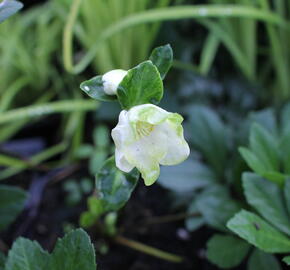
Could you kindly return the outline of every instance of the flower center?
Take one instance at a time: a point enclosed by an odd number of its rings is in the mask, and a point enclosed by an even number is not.
[[[151,124],[146,122],[140,121],[139,120],[136,124],[136,130],[139,137],[142,137],[147,136],[153,131],[154,127],[155,126]]]

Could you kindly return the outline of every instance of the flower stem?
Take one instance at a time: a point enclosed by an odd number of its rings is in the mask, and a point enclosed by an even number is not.
[[[170,262],[177,263],[182,263],[184,259],[180,256],[170,253],[161,250],[144,244],[138,242],[133,240],[128,239],[122,236],[117,236],[112,239],[117,243],[126,246],[144,253]]]

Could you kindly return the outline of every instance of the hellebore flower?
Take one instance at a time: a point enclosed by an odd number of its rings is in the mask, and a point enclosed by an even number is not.
[[[146,185],[150,185],[154,183],[159,176],[160,172],[159,164],[164,165],[175,165],[182,162],[188,157],[190,150],[188,145],[183,136],[183,129],[181,124],[183,120],[182,116],[176,113],[171,113],[164,110],[157,106],[150,104],[145,104],[132,107],[129,111],[123,110],[119,116],[119,121],[117,125],[112,131],[112,137],[116,146],[115,153],[116,166],[121,170],[125,172],[129,172],[135,167],[140,171]]]
[[[108,95],[116,95],[117,90],[118,86],[126,75],[127,73],[127,71],[120,69],[115,69],[117,70],[112,70],[104,74],[102,77],[104,89],[104,92]]]

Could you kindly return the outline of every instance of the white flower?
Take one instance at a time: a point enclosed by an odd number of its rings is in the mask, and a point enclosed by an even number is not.
[[[115,95],[117,91],[118,86],[126,75],[127,75],[127,71],[120,69],[115,69],[117,70],[113,70],[106,73],[102,76],[103,84],[104,88],[104,92],[108,95]]]
[[[183,120],[182,116],[176,113],[171,113],[164,110],[157,106],[150,104],[144,104],[132,108],[128,111],[122,110],[119,116],[119,121],[117,125],[112,131],[112,137],[116,146],[115,152],[116,166],[121,170],[125,172],[129,172],[135,167],[140,171],[146,185],[150,185],[154,183],[159,176],[160,172],[159,164],[164,165],[175,165],[182,162],[188,157],[190,150],[188,145],[183,136],[183,129],[181,124]]]

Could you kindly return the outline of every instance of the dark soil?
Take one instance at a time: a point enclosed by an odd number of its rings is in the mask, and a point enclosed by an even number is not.
[[[147,188],[140,180],[139,184],[125,208],[121,210],[118,227],[121,234],[126,238],[140,242],[183,257],[185,258],[185,263],[172,263],[144,254],[108,240],[106,243],[109,247],[107,255],[101,255],[98,251],[98,246],[101,241],[107,241],[98,233],[94,227],[89,230],[92,241],[96,244],[98,269],[105,270],[125,269],[132,270],[145,270],[202,269],[216,269],[206,261],[204,248],[206,241],[209,237],[211,232],[206,229],[203,229],[192,234],[186,231],[182,221],[146,225],[147,222],[154,218],[170,214],[169,209],[170,202],[167,191],[157,185]],[[63,236],[63,224],[68,222],[78,227],[78,218],[81,212],[86,209],[85,199],[80,205],[73,207],[69,207],[65,205],[64,199],[66,194],[62,190],[61,182],[54,183],[55,174],[51,172],[47,175],[34,174],[29,188],[30,192],[30,196],[25,210],[15,223],[10,227],[8,231],[1,233],[0,238],[9,246],[11,246],[16,237],[23,236],[38,241],[44,248],[50,251],[52,250],[58,237]],[[26,173],[22,175],[27,179],[30,175]]]

